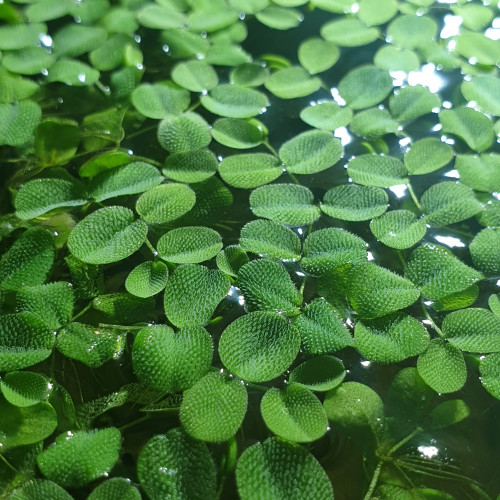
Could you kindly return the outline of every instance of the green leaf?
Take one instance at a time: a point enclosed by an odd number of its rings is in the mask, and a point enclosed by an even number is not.
[[[469,248],[473,262],[475,267],[488,276],[496,276],[500,275],[500,229],[486,228],[479,232],[474,238],[470,244]]]
[[[480,379],[483,386],[494,398],[500,399],[500,353],[496,353],[481,357],[479,367]]]
[[[274,185],[263,186],[253,191],[250,195],[250,206],[255,216],[266,218],[288,225],[302,225],[314,222],[320,215],[320,211],[318,207],[313,204],[314,196],[312,192],[306,187],[293,184],[272,184]]]
[[[262,143],[265,138],[267,131],[261,123],[254,119],[220,118],[214,122],[211,132],[214,139],[221,144],[228,147],[236,149],[246,149],[255,147]]]
[[[326,130],[335,130],[338,128],[347,126],[351,122],[352,116],[352,110],[348,107],[342,107],[333,101],[324,100],[311,104],[300,112],[300,117],[304,122],[313,127]]]
[[[392,78],[386,71],[371,65],[365,65],[357,68],[351,71],[340,80],[338,87],[340,94],[352,109],[361,109],[370,107],[376,105],[382,101],[392,92],[393,86]]]
[[[431,341],[426,351],[420,355],[417,361],[417,369],[419,374],[428,385],[438,393],[449,393],[457,391],[461,389],[465,383],[467,375],[466,366],[462,352],[456,347],[440,338],[436,338]]]
[[[0,411],[2,418],[0,421],[0,444],[3,451],[19,446],[27,445],[39,442],[51,435],[56,428],[57,424],[57,416],[55,410],[49,403],[43,402],[27,407],[19,407],[10,404],[0,395]]]
[[[376,28],[367,26],[359,20],[354,18],[331,21],[323,25],[320,30],[321,35],[324,39],[341,47],[358,47],[370,44],[376,40],[380,36],[380,31]],[[323,2],[326,0],[320,0]]]
[[[132,103],[137,110],[146,117],[156,119],[161,119],[165,118],[171,114],[178,114],[184,111],[189,107],[190,101],[190,96],[188,91],[174,86],[174,85],[167,83],[144,84],[139,85],[133,92],[131,96]]]
[[[90,66],[76,59],[72,59],[60,58],[54,65],[50,67],[47,79],[48,82],[60,82],[70,86],[93,86],[99,79],[100,75],[99,71],[95,70]]]
[[[105,318],[108,323],[120,324],[135,323],[137,317],[145,317],[152,316],[155,303],[154,299],[150,298],[141,298],[122,292],[113,293],[100,295],[94,298],[92,302],[92,306],[95,311],[99,311]]]
[[[96,155],[82,165],[79,171],[79,176],[83,178],[92,178],[100,173],[113,168],[124,165],[132,161],[132,157],[125,152],[118,150],[111,150],[111,151]]]
[[[242,154],[226,157],[219,165],[219,174],[226,183],[234,187],[243,188],[254,188],[273,181],[279,177],[283,172],[283,167],[279,160],[274,156],[264,153],[255,153],[251,154]]]
[[[409,121],[432,112],[440,107],[441,103],[440,97],[436,94],[431,93],[429,89],[425,87],[417,85],[418,86],[407,86],[395,91],[393,96],[390,97],[389,104],[390,111],[394,117],[400,121]]]
[[[238,66],[231,71],[230,76],[230,83],[246,87],[257,87],[265,83],[270,75],[269,70],[261,64],[255,62],[251,63],[245,63]]]
[[[312,75],[323,72],[331,68],[338,60],[340,56],[340,51],[336,45],[331,42],[326,41],[319,38],[310,38],[301,43],[298,48],[298,58],[301,65]]]
[[[140,27],[133,12],[127,8],[123,7],[114,7],[107,11],[106,15],[101,18],[100,24],[111,33],[134,33]]]
[[[207,95],[201,95],[200,100],[201,104],[209,111],[217,115],[233,118],[249,118],[262,113],[269,104],[266,95],[256,90],[237,85],[221,84],[216,87]]]
[[[210,452],[205,444],[190,437],[179,428],[170,429],[166,434],[153,436],[140,451],[137,463],[137,470],[140,483],[146,493],[151,500],[161,500],[167,498],[183,500],[199,500],[215,498],[216,486],[216,470]]]
[[[428,424],[431,429],[441,429],[450,426],[463,420],[470,415],[470,410],[467,404],[463,400],[457,399],[452,400],[447,400],[440,404],[431,411],[428,417]]]
[[[474,303],[477,300],[479,292],[479,287],[475,284],[474,284],[462,291],[453,293],[434,301],[432,304],[433,309],[437,311],[446,311],[468,307]]]
[[[68,247],[73,255],[84,262],[92,264],[104,264],[119,261],[129,256],[139,249],[147,238],[147,225],[141,220],[134,220],[133,212],[129,209],[121,206],[103,207],[87,216],[75,226],[68,239]]]
[[[500,318],[492,312],[486,309],[476,308],[467,308],[449,313],[444,319],[442,325],[443,336],[452,344],[462,350],[472,352],[485,353],[496,352],[500,351]]]
[[[391,42],[398,47],[408,49],[419,48],[431,41],[437,36],[438,27],[435,21],[429,17],[414,15],[401,15],[392,21],[387,28],[387,34]]]
[[[345,230],[338,228],[325,228],[313,232],[306,238],[303,249],[304,257],[302,261],[302,266],[305,271],[311,274],[320,276],[336,270],[345,266],[346,264],[353,265],[366,261],[366,244],[363,239]]]
[[[262,310],[268,310],[288,314],[296,314],[302,301],[302,295],[296,288],[288,273],[283,265],[267,260],[266,259],[250,261],[239,269],[237,283],[245,299],[246,306],[249,311]]]
[[[359,10],[357,14],[360,20],[369,25],[378,25],[386,23],[394,17],[398,12],[398,5],[396,0],[360,0],[359,5]]]
[[[401,161],[393,157],[389,156],[373,154],[364,154],[351,159],[348,164],[348,174],[355,183],[368,186],[387,187],[408,183],[407,170]]]
[[[39,85],[35,82],[31,80],[23,78],[17,74],[12,74],[2,67],[0,67],[0,103],[5,103],[10,104],[17,101],[21,101],[30,97],[38,91]]]
[[[80,141],[80,133],[77,122],[70,120],[52,118],[44,121],[35,129],[35,152],[43,166],[49,166],[62,165],[68,163],[74,156]]]
[[[496,227],[500,226],[500,201],[493,197],[490,197],[484,204],[481,211],[476,216],[481,225],[486,226],[484,227],[491,226]]]
[[[269,4],[269,0],[229,0],[228,2],[230,6],[237,10],[246,14],[255,14],[260,11],[266,8]]]
[[[278,259],[287,260],[299,260],[301,251],[301,243],[298,235],[282,224],[269,220],[264,220],[260,219],[246,223],[241,230],[239,243],[244,250],[256,254]]]
[[[190,387],[207,373],[211,365],[213,353],[212,339],[207,331],[198,325],[181,329],[176,333],[166,325],[156,325],[141,329],[135,338],[132,353],[132,360],[134,372],[141,381],[149,386],[166,393],[180,392]]]
[[[33,219],[53,210],[58,208],[80,206],[88,203],[88,196],[82,185],[75,180],[59,178],[42,178],[29,181],[21,187],[16,196],[14,203],[16,211],[16,216],[22,220],[26,220]]]
[[[487,27],[490,23],[494,16],[494,14],[492,10],[484,5],[476,4],[464,4],[460,5],[452,6],[452,10],[454,14],[459,16],[463,19],[462,24],[474,31],[479,31]]]
[[[343,220],[352,221],[359,221],[368,220],[381,215],[387,210],[389,198],[386,192],[382,189],[372,186],[361,186],[354,184],[336,186],[327,191],[324,196],[322,205],[320,207],[322,211],[331,217]]]
[[[195,58],[198,54],[205,56],[210,46],[208,39],[201,36],[201,34],[191,33],[192,32],[171,28],[167,28],[161,32],[161,39],[167,46],[169,50],[169,54],[174,58],[178,59]]]
[[[50,270],[54,262],[55,252],[53,237],[50,232],[40,227],[34,227],[25,231],[3,255],[0,261],[0,286],[5,289],[12,290],[17,290],[24,286],[32,286],[44,283]]]
[[[208,227],[196,226],[189,226],[174,229],[168,232],[161,237],[157,244],[157,248],[159,256],[166,261],[181,264],[193,264],[209,260],[217,254],[222,248],[222,238],[216,231]]]
[[[177,327],[197,326],[206,324],[212,315],[220,301],[225,297],[230,287],[230,280],[218,270],[212,270],[200,265],[184,265],[178,267],[168,279],[164,296],[164,307],[167,318]]]
[[[71,23],[64,26],[55,33],[53,40],[54,52],[59,56],[76,57],[102,46],[107,37],[107,33],[105,29],[97,26],[86,26],[74,23]]]
[[[498,316],[500,316],[500,295],[498,294],[491,294],[488,300],[488,305],[491,310]]]
[[[28,48],[6,53],[3,57],[2,62],[3,67],[13,73],[16,73],[24,75],[36,75],[43,72],[46,73],[47,69],[54,65],[56,61],[56,56],[48,51],[43,47],[31,47]]]
[[[312,174],[325,170],[336,163],[341,157],[343,153],[343,148],[340,140],[334,137],[330,132],[313,130],[304,132],[296,136],[282,145],[279,151],[279,156],[285,165],[288,171],[297,174]]]
[[[15,489],[10,496],[10,500],[44,500],[49,498],[52,500],[74,500],[72,496],[67,493],[64,489],[52,481],[40,479],[33,479],[26,482],[20,487]]]
[[[236,480],[239,497],[243,500],[311,500],[316,499],[333,500],[332,486],[328,477],[315,457],[302,446],[272,436],[262,443],[259,442],[247,448],[239,458],[236,469]]]
[[[416,141],[405,155],[404,159],[404,163],[408,171],[412,175],[420,175],[433,172],[448,164],[453,159],[454,153],[452,147],[436,138],[429,137]]]
[[[333,353],[346,347],[355,345],[353,339],[342,318],[335,308],[322,298],[317,298],[305,307],[300,315],[295,318],[294,324],[300,331],[302,345],[302,349],[309,354],[324,354]]]
[[[354,4],[356,0],[312,0],[311,3],[314,6],[326,11],[341,14],[345,14],[351,12]]]
[[[206,55],[205,62],[217,66],[227,66],[232,67],[251,62],[252,58],[250,54],[244,51],[241,46],[232,44],[233,43],[225,41],[216,44],[212,44],[209,48]]]
[[[67,282],[60,281],[48,284],[27,287],[23,287],[16,293],[17,308],[18,312],[32,313],[47,324],[51,328],[55,330],[69,322],[73,316],[74,298],[73,285]]]
[[[41,119],[42,114],[41,109],[38,104],[30,100],[23,100],[25,101],[4,104],[0,102],[0,145],[16,146],[20,146],[26,143],[32,139],[34,131]]]
[[[211,132],[208,123],[198,114],[189,111],[178,115],[169,115],[160,122],[157,135],[158,141],[162,147],[171,153],[178,153],[191,151],[206,147],[211,141]]]
[[[146,261],[135,267],[129,274],[125,282],[125,288],[130,294],[143,298],[155,295],[163,290],[166,285],[168,277],[168,268],[162,261]]]
[[[137,50],[140,55],[138,59],[138,63],[142,63],[142,54],[139,50],[134,39],[129,35],[118,33],[120,34],[115,34],[109,38],[101,45],[89,53],[89,59],[93,67],[101,71],[109,71],[117,68],[128,62],[128,54]]]
[[[407,73],[418,70],[420,66],[420,60],[416,52],[410,49],[402,49],[389,45],[383,45],[376,53],[373,61],[376,66],[382,69],[390,72],[401,71]]]
[[[36,46],[40,41],[40,37],[47,33],[47,28],[46,24],[33,22],[33,19],[31,23],[19,23],[4,25],[0,28],[0,50],[16,50]]]
[[[282,99],[289,99],[308,96],[318,90],[321,85],[321,80],[317,77],[311,77],[308,71],[299,66],[292,66],[276,71],[265,83],[265,87],[274,95]]]
[[[266,311],[257,311],[242,316],[235,320],[223,331],[219,345],[219,354],[222,362],[227,369],[246,381],[257,382],[263,382],[274,379],[283,373],[292,363],[299,352],[300,342],[300,332],[285,317],[274,312]]]
[[[325,434],[328,424],[327,417],[320,401],[309,389],[299,384],[292,383],[281,390],[272,387],[263,396],[260,407],[263,419],[269,429],[274,433],[285,439],[297,442],[309,442],[317,440]]]
[[[128,390],[123,388],[118,391],[92,400],[79,405],[76,416],[77,417],[78,425],[81,430],[88,430],[92,429],[94,420],[111,409],[123,406],[129,399],[129,394]]]
[[[375,237],[388,246],[392,248],[401,249],[410,248],[424,237],[426,232],[426,224],[423,218],[418,219],[414,213],[407,210],[394,210],[372,220],[370,224],[370,229]]]
[[[189,24],[187,16],[178,10],[172,5],[163,1],[162,4],[158,5],[151,3],[146,3],[142,8],[137,11],[136,16],[138,22],[144,27],[152,29],[165,29],[174,28],[180,30]]]
[[[191,183],[200,182],[207,179],[216,173],[218,165],[217,159],[213,153],[207,149],[198,149],[192,151],[176,153],[169,155],[165,161],[164,167],[161,172],[166,176],[176,181],[180,182]]]
[[[53,444],[37,456],[37,463],[44,476],[58,483],[64,487],[77,487],[82,486],[110,472],[118,459],[121,442],[121,436],[119,430],[113,427],[86,432],[82,431],[64,433],[58,436]]]
[[[464,32],[457,37],[456,40],[455,52],[464,57],[473,64],[488,65],[497,65],[500,61],[500,48],[495,40],[489,38],[480,33]]]
[[[194,384],[191,388],[184,392],[179,414],[181,423],[186,432],[192,437],[199,440],[211,442],[219,442],[226,441],[235,435],[242,423],[247,410],[248,397],[246,387],[238,380],[228,377],[222,373],[210,372]]]
[[[96,487],[87,498],[87,500],[109,500],[113,498],[124,500],[141,500],[141,495],[138,489],[133,485],[129,479],[114,477],[115,478],[108,479]]]
[[[369,319],[379,317],[406,307],[410,305],[418,299],[420,292],[416,289],[411,281],[405,279],[394,273],[371,262],[356,264],[350,272],[348,278],[350,288],[348,291],[348,298],[353,308],[361,317]]]
[[[64,16],[70,13],[74,5],[70,0],[63,0],[56,2],[52,0],[41,0],[29,6],[26,10],[26,15],[31,21],[36,22],[54,20]]]
[[[241,267],[250,261],[245,251],[238,245],[229,245],[219,252],[216,257],[216,263],[218,268],[224,273],[233,277],[236,277]]]
[[[422,210],[426,215],[425,219],[426,223],[437,226],[445,226],[468,219],[478,213],[482,207],[475,197],[472,189],[458,182],[448,181],[435,184],[425,191],[421,198],[421,202]]]
[[[383,429],[384,410],[382,401],[376,392],[366,385],[356,382],[345,382],[338,387],[326,393],[323,404],[328,418],[338,429],[352,436],[354,440],[360,441],[366,446],[367,444],[377,440]]]
[[[461,92],[467,101],[477,104],[481,110],[500,117],[500,83],[497,78],[490,76],[476,76],[471,79],[463,81],[461,85]]]
[[[346,371],[344,366],[338,358],[326,355],[320,355],[309,359],[292,370],[289,377],[289,382],[303,385],[313,391],[320,392],[328,391],[340,385],[346,376]]]
[[[32,406],[48,399],[52,389],[52,385],[47,377],[39,373],[24,371],[12,371],[3,375],[0,384],[0,388],[3,395],[8,402],[14,406],[23,407]]]
[[[493,130],[493,126],[490,120],[487,116],[480,112],[468,107],[460,107],[453,109],[445,109],[440,112],[439,118],[443,128],[443,132],[451,133],[458,136],[472,149],[478,152],[484,151],[490,147],[494,140],[495,135]]]
[[[258,12],[255,16],[261,23],[270,28],[280,30],[287,30],[298,26],[304,18],[301,12],[295,9],[279,7],[280,6],[271,5]]]
[[[455,163],[455,167],[458,171],[460,176],[460,181],[464,184],[478,191],[491,192],[496,192],[500,191],[500,154],[492,153],[486,154],[484,153],[480,155],[457,155]]]
[[[418,286],[424,296],[432,300],[439,299],[456,292],[462,291],[483,278],[482,274],[461,262],[450,250],[443,246],[429,243],[424,243],[415,249],[406,263],[405,270],[405,276]]]
[[[90,367],[95,368],[101,366],[106,362],[110,360],[119,358],[122,354],[125,347],[126,337],[122,331],[119,333],[111,328],[98,328],[85,324],[74,322],[64,327],[58,334],[56,347],[66,357],[77,360]]]
[[[238,21],[238,13],[236,10],[228,8],[223,4],[215,2],[215,4],[197,5],[190,14],[189,19],[190,28],[195,31],[202,32],[212,32],[221,30],[230,26]]]
[[[171,77],[173,81],[182,87],[193,92],[205,92],[212,89],[218,85],[218,77],[216,72],[210,65],[203,61],[199,60],[192,60],[190,61],[178,63],[172,70]]]
[[[162,182],[163,178],[156,167],[141,161],[135,161],[127,164],[106,170],[93,177],[89,185],[89,190],[90,196],[99,202],[115,197],[141,193],[153,188]]]
[[[431,337],[424,326],[417,320],[411,316],[395,314],[369,321],[357,321],[354,332],[355,345],[364,358],[379,363],[397,363],[421,353],[427,348]]]
[[[398,122],[393,119],[388,110],[376,108],[372,108],[360,112],[355,115],[352,121],[350,128],[353,133],[359,136],[363,136],[368,138],[379,137],[391,133],[396,134],[400,128]]]

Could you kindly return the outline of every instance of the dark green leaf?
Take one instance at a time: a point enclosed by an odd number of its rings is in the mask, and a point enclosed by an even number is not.
[[[394,185],[408,184],[407,170],[401,161],[390,156],[371,154],[364,154],[351,159],[348,164],[348,174],[354,182],[363,185],[381,187],[390,187]]]
[[[331,68],[338,60],[340,56],[340,51],[336,45],[331,42],[326,41],[319,38],[311,38],[299,44],[298,53],[298,58],[301,65],[312,75],[323,72]]]
[[[177,114],[183,112],[188,108],[190,101],[190,96],[188,91],[174,86],[168,83],[146,84],[142,84],[135,89],[131,96],[132,103],[136,109],[146,117],[156,119],[161,119],[165,118],[171,114]]]
[[[158,129],[158,141],[163,148],[172,153],[178,153],[191,151],[206,147],[211,141],[211,135],[210,128],[207,122],[198,114],[189,111],[178,115],[169,115],[160,122]]]
[[[309,359],[292,370],[289,377],[289,381],[300,384],[314,391],[321,392],[330,390],[341,384],[346,375],[346,371],[341,361],[336,357],[325,355],[320,355]]]
[[[163,262],[159,261],[154,262],[150,261],[146,261],[135,267],[129,274],[125,282],[125,288],[130,294],[143,298],[155,295],[165,288],[168,277],[168,268]]]
[[[426,232],[426,225],[423,218],[418,219],[414,213],[406,210],[394,210],[372,220],[370,224],[370,228],[374,236],[387,246],[398,249],[403,249],[411,247],[423,238]]]
[[[341,19],[326,23],[322,26],[320,31],[321,35],[324,39],[341,47],[358,47],[367,45],[373,42],[379,37],[380,33],[378,29],[373,27],[368,27],[357,19],[353,18]],[[326,0],[319,0],[324,4]]]
[[[23,100],[25,101],[4,104],[0,102],[0,145],[20,146],[26,143],[32,139],[34,131],[41,119],[42,114],[41,109],[38,104],[30,100]]]
[[[473,155],[463,154],[456,157],[455,167],[458,171],[460,175],[460,180],[466,185],[478,191],[490,192],[496,192],[500,191],[500,155],[493,153],[488,154],[484,153],[480,155]]]

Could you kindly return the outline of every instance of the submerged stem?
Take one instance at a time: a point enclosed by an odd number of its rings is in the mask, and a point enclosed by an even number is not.
[[[370,483],[369,488],[363,500],[369,500],[371,499],[377,485],[378,480],[384,461],[380,460],[378,463],[373,475]]]
[[[410,182],[407,183],[409,193],[413,201],[419,210],[421,212],[422,212],[422,208],[414,191],[412,186]]]
[[[441,329],[437,326],[433,319],[429,314],[428,312],[425,304],[423,298],[421,298],[421,301],[422,309],[426,318],[431,324],[431,325],[436,332],[437,332],[440,337],[443,337],[443,333]]]

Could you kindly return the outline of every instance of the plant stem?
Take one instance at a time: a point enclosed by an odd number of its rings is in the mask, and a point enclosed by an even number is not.
[[[120,432],[122,432],[132,427],[149,419],[150,417],[150,415],[148,414],[135,420],[126,424],[119,428]]]
[[[278,156],[278,154],[274,148],[272,147],[268,141],[263,141],[262,143],[273,155]]]
[[[86,313],[92,306],[92,302],[89,302],[84,308],[71,319],[71,322],[73,322],[80,317]]]
[[[246,384],[249,388],[253,388],[258,390],[262,392],[267,392],[268,388],[268,387],[261,385],[249,382],[246,383]]]
[[[411,184],[411,183],[407,182],[409,183],[407,184],[409,193],[413,201],[419,210],[421,212],[422,212],[422,208],[415,193]]]
[[[375,489],[377,485],[378,480],[384,461],[380,460],[378,463],[373,475],[370,483],[369,488],[363,500],[369,500],[371,499]]]
[[[388,457],[392,456],[395,452],[409,441],[419,433],[423,430],[419,427],[417,427],[414,431],[397,443],[391,448],[387,454],[387,458]]]
[[[148,132],[157,128],[158,125],[157,124],[142,128],[135,132],[131,133],[127,135],[127,140],[138,136]]]
[[[14,466],[13,467],[10,463],[1,453],[0,456],[0,460],[4,462],[9,468],[17,474],[21,473],[19,472],[21,471],[17,470]]]
[[[432,318],[429,314],[425,305],[423,298],[421,298],[421,301],[422,309],[426,318],[431,324],[431,325],[436,332],[437,332],[440,337],[443,337],[443,333],[442,331],[436,324]]]
[[[293,174],[289,172],[288,173],[288,174],[291,179],[296,185],[300,185],[300,183],[294,174]]]
[[[154,160],[153,159],[133,154],[135,155],[132,155],[134,160],[143,161],[153,165],[161,169],[165,166],[161,163]]]
[[[145,243],[148,248],[156,259],[157,255],[158,257],[158,253],[151,243],[148,238],[145,241]]]

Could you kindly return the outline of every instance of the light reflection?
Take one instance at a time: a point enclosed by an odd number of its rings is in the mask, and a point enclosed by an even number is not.
[[[341,106],[345,106],[346,105],[346,101],[341,97],[339,92],[337,88],[335,87],[334,87],[330,89],[330,92],[334,101],[339,105]]]
[[[368,251],[367,254],[367,260],[369,261],[373,261],[375,260],[373,255],[372,253]]]
[[[445,85],[445,81],[438,73],[434,64],[430,63],[423,65],[420,71],[411,71],[408,75],[408,81],[409,85],[413,86],[420,85],[427,87],[433,93],[437,93]]]
[[[335,130],[334,135],[336,137],[340,139],[343,146],[345,146],[350,143],[352,142],[352,137],[350,133],[348,131],[346,127],[340,127]]]
[[[432,446],[426,446],[422,445],[417,448],[421,455],[422,456],[428,458],[432,458],[438,455],[439,451],[438,447]]]
[[[366,368],[370,366],[371,364],[371,362],[366,360],[365,361],[361,361],[360,365],[361,363],[361,365]]]
[[[436,240],[440,243],[449,247],[450,248],[459,247],[457,248],[464,247],[465,247],[465,245],[459,238],[448,236],[437,235],[433,237]]]
[[[463,20],[461,16],[447,15],[444,18],[444,26],[440,34],[441,39],[445,39],[454,36],[459,35],[460,29],[461,23],[462,25]]]
[[[407,188],[407,185],[405,184],[399,184],[401,185],[396,185],[392,186],[389,188],[391,192],[393,192],[397,197],[399,199],[405,196]]]
[[[459,179],[460,178],[460,174],[459,173],[456,169],[454,169],[450,171],[445,173],[444,176],[446,177]]]
[[[51,48],[53,44],[53,41],[50,35],[44,33],[40,33],[39,38],[41,45],[47,48]]]

